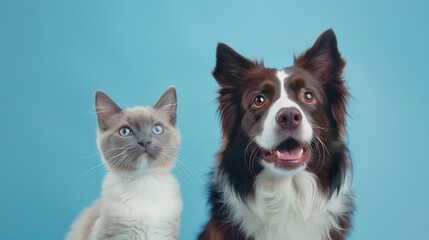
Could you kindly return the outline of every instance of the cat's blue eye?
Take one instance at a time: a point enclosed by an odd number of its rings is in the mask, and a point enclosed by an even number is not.
[[[160,125],[156,125],[152,128],[152,132],[156,135],[159,135],[163,133],[163,129]]]
[[[128,136],[132,135],[132,133],[131,129],[127,127],[124,127],[120,129],[119,132],[120,136],[124,137],[128,137]]]

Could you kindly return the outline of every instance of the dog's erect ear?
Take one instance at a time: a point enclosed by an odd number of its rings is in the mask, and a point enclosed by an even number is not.
[[[240,93],[246,83],[246,81],[248,70],[262,65],[256,62],[250,60],[242,56],[227,45],[223,43],[219,43],[216,52],[216,65],[213,71],[213,75],[220,86],[219,95],[218,97],[219,105],[218,109],[220,113],[223,131],[223,136],[229,138],[233,138],[239,129],[241,109],[240,105],[241,99]]]
[[[336,37],[331,28],[320,35],[312,47],[300,56],[294,59],[295,66],[308,70],[322,82],[331,109],[331,115],[338,130],[339,136],[344,136],[346,127],[346,112],[348,91],[342,78],[342,72],[346,62],[342,59],[337,47],[337,42]]]
[[[306,69],[313,73],[318,79],[324,82],[328,81],[333,78],[339,78],[345,65],[345,63],[340,54],[337,47],[337,43],[336,36],[331,28],[320,35],[316,41],[313,46],[300,56],[294,59],[295,65]]]
[[[259,65],[255,62],[250,60],[244,57],[227,45],[223,43],[219,43],[217,46],[216,55],[216,65],[213,71],[213,75],[221,87],[227,88],[231,88],[240,87],[243,83],[245,76],[246,71]]]

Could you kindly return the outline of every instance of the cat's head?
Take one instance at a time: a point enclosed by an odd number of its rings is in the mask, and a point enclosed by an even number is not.
[[[175,126],[176,122],[177,100],[175,87],[171,87],[166,90],[153,107],[137,107],[121,109],[107,94],[101,91],[97,91],[95,102],[99,128],[98,141],[99,148],[110,171],[119,172],[128,172],[132,171],[136,172],[149,169],[154,170],[170,170],[174,164],[177,150],[180,143],[180,135]]]

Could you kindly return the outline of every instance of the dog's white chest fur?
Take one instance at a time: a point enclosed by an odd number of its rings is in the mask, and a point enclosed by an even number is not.
[[[292,177],[286,178],[274,175],[265,168],[257,177],[255,184],[255,198],[247,201],[248,205],[244,204],[232,190],[228,184],[224,184],[224,192],[223,198],[226,204],[229,205],[231,220],[235,223],[239,223],[243,232],[249,237],[253,236],[255,240],[279,239],[302,240],[321,240],[330,239],[329,234],[330,230],[340,228],[335,216],[340,216],[350,210],[348,206],[347,200],[350,193],[350,180],[347,178],[342,188],[338,194],[335,194],[329,199],[319,191],[314,174],[304,171]]]

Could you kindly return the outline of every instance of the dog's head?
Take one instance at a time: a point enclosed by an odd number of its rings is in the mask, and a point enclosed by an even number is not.
[[[217,60],[213,74],[220,86],[219,95],[219,109],[221,116],[224,140],[232,144],[239,138],[246,138],[248,143],[247,151],[252,151],[249,155],[257,155],[261,165],[277,173],[285,175],[293,175],[303,170],[311,163],[312,155],[321,155],[314,150],[323,148],[324,141],[329,140],[341,141],[345,133],[346,101],[348,93],[341,76],[345,63],[338,50],[336,38],[333,30],[327,30],[316,41],[313,46],[304,53],[294,59],[294,65],[280,70],[265,67],[262,62],[252,61],[242,56],[231,48],[223,43],[218,44],[216,56]]]

